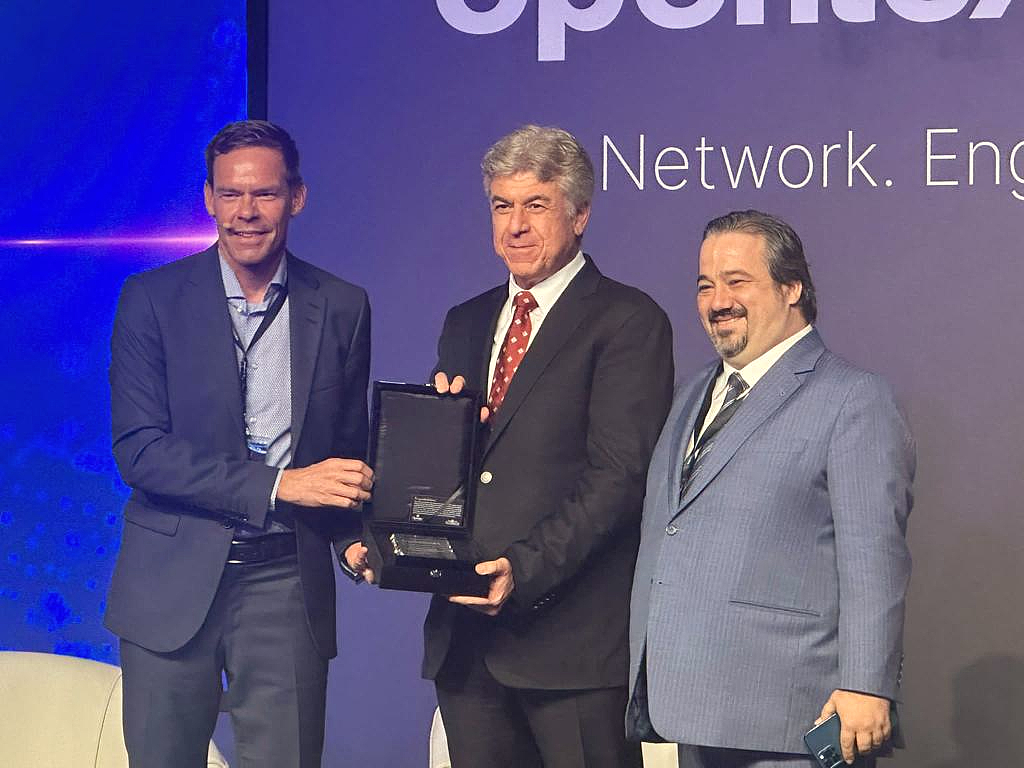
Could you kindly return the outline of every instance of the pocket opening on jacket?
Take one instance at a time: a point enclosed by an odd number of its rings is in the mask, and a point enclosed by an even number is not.
[[[747,600],[733,599],[729,599],[729,603],[733,605],[758,609],[781,613],[785,613],[802,616],[807,616],[821,618],[821,613],[812,609],[800,608]]]
[[[124,507],[124,517],[125,521],[164,535],[172,536],[176,534],[180,521],[180,515],[151,508],[138,502],[130,500]]]

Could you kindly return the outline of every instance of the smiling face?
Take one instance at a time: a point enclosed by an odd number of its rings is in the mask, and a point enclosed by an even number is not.
[[[802,284],[780,285],[769,274],[764,237],[743,232],[729,231],[708,236],[700,248],[697,307],[703,325],[720,356],[738,370],[808,324],[800,309],[795,306],[801,295]]]
[[[528,289],[555,273],[572,260],[578,251],[580,240],[589,218],[589,204],[573,215],[571,204],[557,182],[540,182],[534,173],[520,172],[511,175],[495,177],[490,186],[491,216],[495,251],[504,261],[519,287]]]
[[[220,250],[234,271],[273,272],[284,252],[289,220],[303,209],[306,198],[306,188],[301,184],[293,188],[289,186],[285,164],[280,150],[263,147],[244,147],[216,156],[213,165],[213,182],[205,185],[204,194],[207,211],[216,220]]]

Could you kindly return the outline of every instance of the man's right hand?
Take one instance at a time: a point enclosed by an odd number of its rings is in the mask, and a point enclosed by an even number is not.
[[[370,493],[373,482],[373,472],[363,461],[356,459],[330,458],[304,468],[283,470],[277,493],[276,499],[304,507],[336,507],[355,509],[372,497]]]
[[[463,376],[457,374],[450,383],[446,373],[442,372],[437,372],[434,377],[434,386],[437,391],[442,394],[446,393],[457,394],[465,387],[466,382]],[[489,416],[489,409],[485,406],[481,408],[480,419],[481,423],[485,423]]]

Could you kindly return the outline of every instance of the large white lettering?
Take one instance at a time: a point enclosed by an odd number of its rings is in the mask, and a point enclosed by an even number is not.
[[[603,29],[616,18],[623,4],[623,0],[596,0],[588,7],[583,9],[577,8],[566,0],[539,0],[538,11],[538,61],[561,61],[565,59],[565,31],[567,27],[582,32],[589,32]]]
[[[564,61],[566,54],[566,29],[587,32],[600,30],[612,23],[620,13],[625,0],[594,0],[587,8],[578,8],[569,0],[538,0],[538,61]],[[500,0],[489,10],[478,11],[470,8],[465,0],[435,0],[441,17],[452,27],[467,34],[482,35],[494,34],[507,28],[520,19],[528,0]],[[998,19],[1004,16],[1012,0],[884,0],[884,4],[899,17],[915,23],[942,22],[955,16],[974,3],[969,19]],[[674,5],[668,0],[635,0],[637,7],[650,22],[664,28],[679,30],[702,26],[717,16],[725,6],[725,0],[694,0],[687,6]],[[827,5],[838,20],[849,23],[875,22],[879,0],[828,0]],[[735,0],[735,23],[740,26],[764,25],[767,0]],[[790,23],[795,24],[819,24],[819,13],[826,0],[790,0]]]
[[[979,0],[978,4],[969,18],[976,19],[987,19],[1002,18],[1012,0]]]
[[[479,12],[468,7],[464,0],[437,0],[437,7],[444,20],[452,27],[467,34],[484,35],[500,32],[510,26],[519,18],[526,7],[528,0],[499,0],[493,9]]]
[[[956,179],[948,179],[938,178],[933,167],[937,161],[957,160],[957,154],[936,154],[933,138],[936,134],[958,134],[958,128],[942,128],[940,129],[927,129],[926,134],[926,186],[957,186],[960,182]]]
[[[837,18],[843,21],[855,23],[874,21],[876,0],[831,0],[831,7]],[[737,0],[737,25],[760,25],[765,23],[765,10],[766,0]],[[794,24],[814,24],[819,22],[819,0],[790,0],[790,21]]]
[[[954,16],[965,8],[970,0],[885,0],[890,8],[897,14],[903,18],[913,22],[926,23],[946,20]]]
[[[705,135],[689,150],[696,156],[692,164],[688,150],[676,145],[664,146],[656,152],[651,168],[657,186],[666,191],[680,190],[687,186],[690,174],[699,172],[700,186],[706,190],[716,190],[716,179],[734,189],[760,189],[778,184],[790,189],[803,189],[820,177],[820,187],[826,189],[834,184],[841,185],[843,181],[832,181],[838,174],[830,175],[830,155],[840,153],[835,162],[840,163],[843,149],[846,156],[846,187],[880,186],[866,165],[878,143],[862,144],[853,130],[848,130],[845,143],[820,144],[821,149],[798,143],[790,144],[777,153],[775,144],[768,144],[762,148],[746,144],[733,147],[711,144]],[[639,191],[645,191],[649,159],[647,136],[639,133],[634,159],[626,159],[631,152],[626,143],[616,143],[607,133],[602,137],[602,190],[608,191],[614,177],[627,180]],[[884,179],[884,187],[892,187],[892,179]]]
[[[769,144],[764,155],[759,173],[756,167],[753,153],[750,146],[743,146],[737,168],[734,172],[728,148],[723,146],[722,151],[723,158],[730,184],[733,189],[739,188],[743,175],[744,166],[749,166],[751,178],[756,189],[760,189],[763,185],[769,162],[775,147]]]
[[[670,5],[666,0],[637,0],[637,5],[645,17],[656,25],[669,29],[685,29],[700,26],[714,18],[723,7],[725,0],[696,0],[691,5],[683,7]]]
[[[1024,185],[1024,175],[1021,160],[1024,160],[1024,139],[1007,149],[999,143],[990,139],[972,140],[965,143],[959,142],[960,128],[928,128],[925,132],[925,187],[959,187],[963,181],[970,187],[984,185],[998,187],[1003,185],[1004,160],[1005,170],[1012,180],[1011,186]],[[1024,201],[1024,189],[1012,188],[1009,193],[1018,201]]]

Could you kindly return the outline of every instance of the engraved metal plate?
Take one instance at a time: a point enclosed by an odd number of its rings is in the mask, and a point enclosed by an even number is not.
[[[420,523],[442,524],[453,527],[461,526],[463,519],[463,503],[461,499],[461,488],[453,496],[446,499],[420,495],[413,496],[411,503],[410,521]]]
[[[395,556],[402,556],[432,558],[451,560],[457,560],[456,554],[447,538],[414,534],[392,533],[389,537]]]

